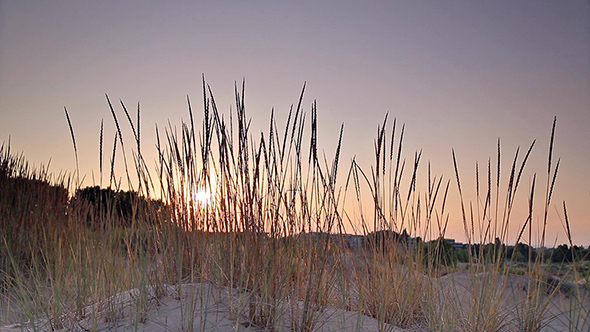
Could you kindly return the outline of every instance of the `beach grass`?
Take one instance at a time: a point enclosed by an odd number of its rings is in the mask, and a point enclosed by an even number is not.
[[[588,278],[583,269],[585,256],[568,263],[562,278],[554,278],[544,250],[545,241],[549,210],[560,162],[554,160],[555,120],[550,138],[542,217],[537,217],[533,204],[538,194],[536,173],[529,177],[529,190],[520,188],[534,140],[522,157],[517,149],[509,171],[500,170],[502,153],[499,139],[496,160],[490,158],[480,184],[479,164],[475,167],[476,191],[472,199],[465,190],[458,156],[452,151],[455,172],[448,178],[432,175],[430,162],[426,162],[427,176],[421,179],[422,151],[416,151],[408,161],[403,150],[404,126],[385,116],[374,141],[374,164],[367,169],[354,160],[347,166],[341,159],[344,124],[335,140],[336,151],[322,152],[317,140],[317,111],[315,101],[307,113],[303,104],[305,84],[296,104],[291,106],[285,126],[278,124],[272,111],[267,131],[255,134],[245,111],[245,83],[235,85],[235,111],[225,114],[218,110],[211,87],[203,80],[203,111],[201,127],[196,125],[191,100],[187,98],[189,120],[157,130],[157,162],[153,169],[147,166],[141,141],[140,106],[134,116],[121,100],[118,109],[107,96],[107,105],[116,127],[109,167],[103,167],[104,126],[100,126],[100,180],[96,187],[81,188],[74,124],[65,110],[76,158],[76,171],[70,174],[51,175],[49,167],[33,168],[22,155],[11,151],[9,142],[0,146],[0,324],[33,331],[64,330],[144,329],[152,313],[170,296],[180,302],[178,319],[182,330],[217,330],[215,308],[224,302],[233,325],[225,329],[278,331],[365,330],[363,319],[374,319],[378,331],[542,331],[565,327],[569,332],[589,329],[588,289],[576,282]],[[529,213],[515,243],[528,243],[528,256],[521,265],[516,265],[516,248],[509,253],[507,242],[518,190],[528,190]],[[447,206],[450,195],[457,197],[465,233],[464,262],[459,262],[458,252],[445,238],[451,212]],[[133,136],[132,148],[126,149],[121,119],[126,119]],[[327,324],[351,313],[355,323],[340,327]],[[572,249],[570,225],[563,202],[563,219]],[[124,174],[116,174],[117,155],[123,156]],[[101,187],[103,176],[108,177],[109,187]],[[534,229],[542,230],[535,242]],[[356,238],[346,233],[356,229]]]

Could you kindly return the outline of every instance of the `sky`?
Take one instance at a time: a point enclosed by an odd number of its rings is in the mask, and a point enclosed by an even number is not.
[[[202,74],[211,86],[220,109],[228,110],[233,101],[234,82],[246,79],[246,107],[254,129],[265,131],[273,106],[279,122],[285,121],[290,105],[297,102],[303,83],[307,82],[303,107],[308,112],[314,99],[318,108],[318,145],[332,156],[341,124],[345,123],[342,160],[349,164],[353,157],[368,170],[371,166],[376,129],[387,113],[406,125],[404,152],[409,161],[416,150],[423,149],[423,161],[430,160],[434,173],[454,181],[452,154],[454,148],[462,178],[474,178],[475,161],[484,165],[496,155],[497,138],[501,138],[505,179],[516,149],[526,150],[533,140],[537,139],[516,204],[524,206],[533,173],[537,173],[539,191],[544,190],[547,168],[547,154],[553,118],[557,117],[554,154],[562,159],[550,213],[548,242],[564,243],[562,200],[566,201],[575,244],[590,245],[590,69],[590,3],[586,1],[234,1],[0,1],[0,142],[10,142],[12,150],[22,152],[28,161],[38,166],[50,162],[53,173],[76,169],[69,131],[63,110],[66,106],[73,124],[80,156],[80,171],[90,186],[92,173],[98,171],[98,138],[101,119],[105,119],[105,136],[111,140],[115,130],[104,94],[115,100],[121,99],[132,108],[141,101],[144,146],[154,146],[154,127],[187,120],[186,95],[198,106],[202,98]],[[460,214],[456,209],[452,214],[447,236],[465,240]],[[515,221],[515,228],[525,220],[520,215]],[[451,190],[456,192],[456,183],[452,181]]]

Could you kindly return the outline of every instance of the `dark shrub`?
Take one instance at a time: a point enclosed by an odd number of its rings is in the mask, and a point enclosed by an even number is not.
[[[457,260],[457,256],[455,250],[451,244],[446,240],[441,237],[436,240],[431,241],[425,244],[422,249],[423,257],[423,261],[426,266],[430,268],[443,267],[452,267],[456,266]]]
[[[114,226],[128,227],[138,222],[147,223],[152,224],[158,222],[159,215],[165,205],[160,201],[145,198],[132,191],[115,191],[110,188],[102,188],[95,186],[77,190],[75,197],[75,201],[79,204],[85,203],[89,205],[88,213],[86,219],[87,225],[104,227],[106,222]]]

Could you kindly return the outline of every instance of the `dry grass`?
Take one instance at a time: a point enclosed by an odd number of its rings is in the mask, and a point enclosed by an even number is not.
[[[367,172],[354,159],[345,177],[339,176],[342,126],[332,161],[318,158],[316,105],[311,104],[311,130],[306,139],[306,121],[302,103],[305,85],[297,104],[292,106],[285,127],[280,129],[271,113],[268,133],[254,134],[245,112],[244,84],[235,88],[235,112],[226,117],[218,111],[211,89],[203,79],[203,113],[202,130],[196,128],[191,103],[187,98],[190,121],[156,130],[158,161],[154,171],[149,171],[141,151],[139,103],[135,123],[124,104],[120,102],[134,137],[133,164],[128,163],[123,134],[115,108],[106,97],[117,129],[110,161],[109,189],[116,193],[122,184],[115,173],[115,154],[122,151],[126,182],[135,195],[116,194],[114,200],[97,205],[75,194],[79,188],[79,174],[54,177],[45,168],[32,169],[21,155],[12,154],[9,143],[0,147],[0,252],[1,324],[19,323],[33,330],[74,329],[81,320],[89,321],[91,331],[106,322],[114,329],[120,321],[131,321],[136,330],[146,321],[148,313],[174,287],[176,296],[187,301],[180,307],[183,330],[202,330],[207,324],[208,294],[214,291],[208,285],[227,290],[230,314],[237,326],[273,330],[314,331],[320,329],[329,307],[341,308],[376,318],[382,331],[395,326],[413,330],[444,331],[542,331],[557,315],[549,305],[561,294],[555,290],[548,292],[543,254],[527,263],[523,278],[527,280],[523,297],[516,296],[506,268],[506,247],[499,245],[507,240],[516,193],[534,142],[521,160],[517,149],[506,184],[500,180],[500,141],[495,170],[489,160],[485,184],[480,186],[478,165],[475,201],[466,200],[454,151],[455,179],[432,176],[429,162],[426,179],[419,179],[422,153],[417,151],[408,165],[402,152],[404,126],[399,133],[396,119],[389,133],[387,117],[379,127],[375,141],[375,163]],[[468,246],[468,262],[463,269],[455,264],[454,252],[443,239],[425,244],[414,238],[444,239],[450,217],[445,205],[456,184]],[[572,291],[566,321],[569,331],[583,331],[590,325],[583,289]],[[542,229],[544,234],[559,162],[552,169],[555,122],[551,135]],[[529,194],[529,217],[522,227],[518,240],[524,237],[531,245],[536,175],[532,176]],[[349,223],[365,235],[365,245],[350,249],[343,233]],[[103,123],[99,134],[100,184],[103,176]],[[198,201],[193,192],[199,188],[213,193],[209,202]],[[65,111],[77,159],[77,149],[73,126]],[[123,293],[131,303],[131,310],[121,310]],[[350,199],[357,206],[355,214],[343,208]],[[486,251],[479,248],[498,239],[499,244]],[[124,202],[129,202],[127,214],[119,210]],[[200,285],[195,291],[185,291],[189,284]],[[565,225],[570,233],[564,202]]]

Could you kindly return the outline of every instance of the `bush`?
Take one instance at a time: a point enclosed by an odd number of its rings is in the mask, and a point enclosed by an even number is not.
[[[457,257],[456,251],[448,241],[441,237],[437,239],[426,243],[422,249],[423,259],[424,264],[429,268],[446,267],[455,267],[458,260]]]
[[[78,204],[88,204],[89,208],[86,217],[87,226],[102,227],[106,226],[102,223],[107,220],[111,221],[115,226],[128,227],[137,221],[153,223],[157,220],[149,217],[150,212],[163,210],[164,206],[163,201],[157,200],[147,199],[132,191],[115,191],[110,188],[102,188],[95,186],[77,190],[74,199]]]

